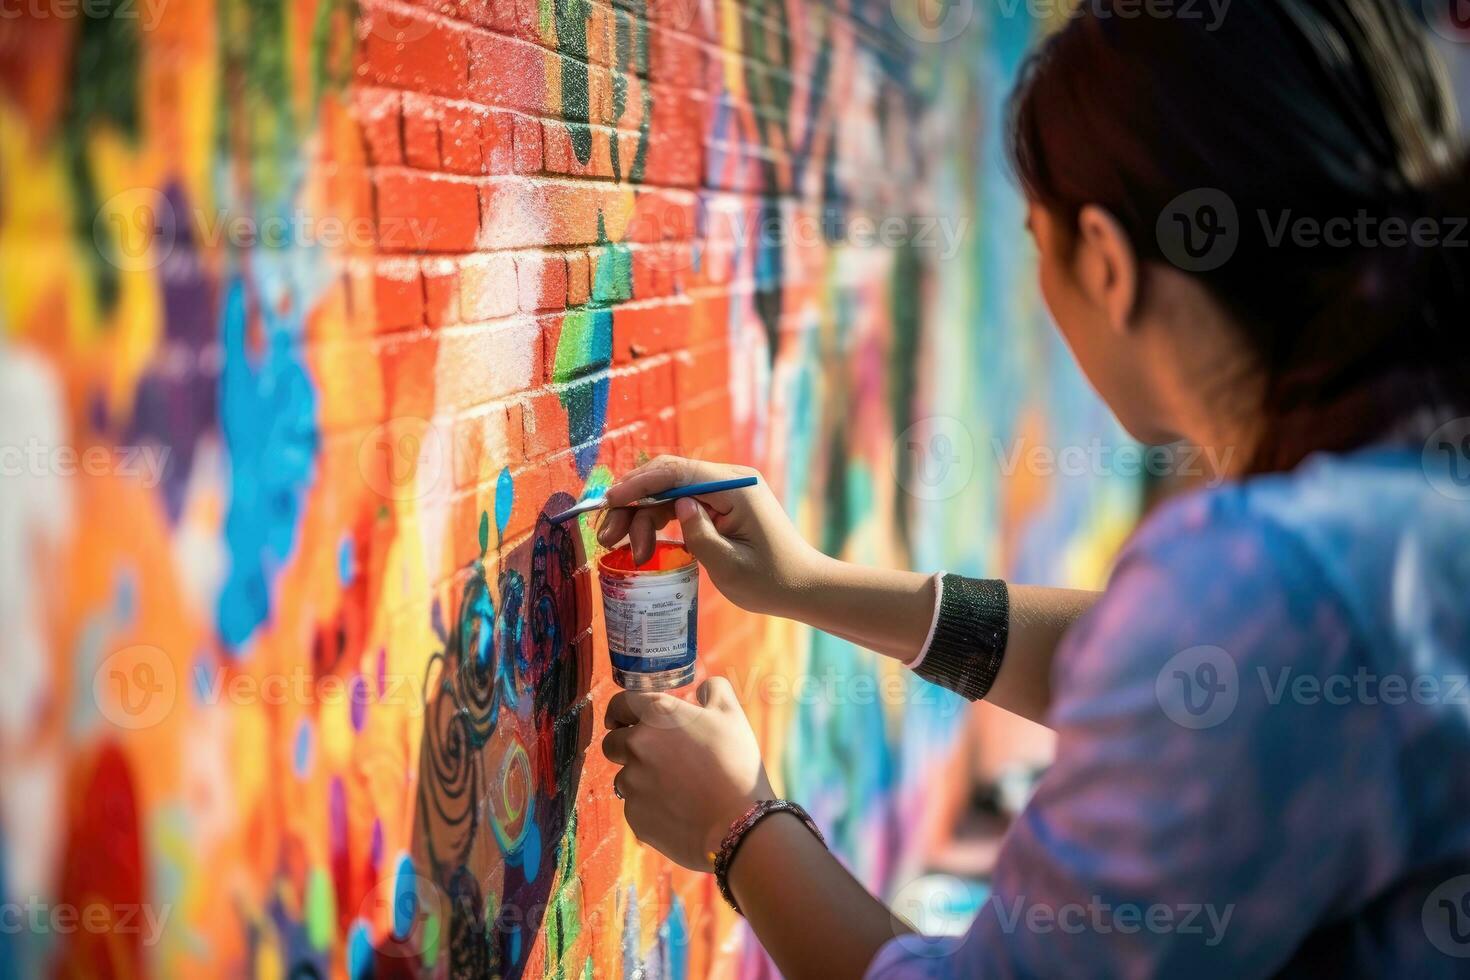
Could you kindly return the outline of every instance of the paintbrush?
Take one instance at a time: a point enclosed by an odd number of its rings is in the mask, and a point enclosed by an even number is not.
[[[727,480],[699,483],[670,489],[659,494],[637,500],[622,506],[635,509],[669,502],[677,499],[753,487],[758,483],[758,477],[745,477]],[[584,501],[569,509],[550,517],[550,522],[558,524],[583,514],[606,509],[606,496]]]

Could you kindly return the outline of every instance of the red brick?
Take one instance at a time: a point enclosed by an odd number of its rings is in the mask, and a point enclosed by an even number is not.
[[[403,132],[405,160],[408,166],[426,170],[439,170],[441,165],[440,148],[440,127],[438,107],[427,99],[408,93],[403,96]]]
[[[555,311],[565,309],[568,292],[568,271],[565,259],[559,253],[546,253],[537,255],[524,255],[517,259],[517,272],[519,292],[519,304],[521,311],[530,313]]]
[[[659,247],[643,246],[632,250],[633,295],[640,299],[657,299],[666,297],[672,294],[672,279],[665,257]]]
[[[505,32],[513,28],[513,5],[503,0],[454,0],[454,18],[482,27],[491,28]]]
[[[543,113],[552,108],[546,104],[548,67],[556,58],[555,54],[519,39],[490,34],[476,34],[469,41],[469,82],[471,97],[476,101],[533,115]]]
[[[649,407],[661,407],[674,404],[674,368],[671,360],[665,360],[659,363],[651,364],[641,369],[638,374],[641,389],[640,400],[643,405]]]
[[[568,287],[567,302],[568,306],[579,306],[587,303],[590,295],[590,260],[585,252],[577,251],[567,253],[568,279]]]
[[[419,326],[424,318],[424,292],[418,263],[411,259],[388,259],[378,261],[375,278],[374,303],[376,314],[376,326],[379,331],[390,331]]]
[[[590,6],[590,11],[587,24],[587,59],[591,64],[611,67],[613,60],[615,37],[615,24],[613,7],[602,3],[595,3]]]
[[[651,81],[680,89],[701,89],[705,82],[705,65],[703,49],[692,39],[670,30],[655,30],[649,32],[649,77]],[[673,5],[674,0],[661,0],[658,6]]]
[[[555,27],[549,16],[546,33],[541,30],[542,18],[541,14],[542,6],[539,0],[498,0],[508,6],[513,6],[515,10],[514,25],[514,32],[516,36],[526,41],[539,44],[553,44],[555,40]],[[553,0],[559,4],[568,0]]]
[[[568,432],[567,414],[556,392],[543,391],[521,401],[522,410],[524,451],[529,460],[552,453],[567,446]]]
[[[452,410],[462,410],[486,404],[540,383],[541,348],[539,327],[531,318],[488,327],[455,327],[436,335],[439,340],[439,356],[434,374],[435,389],[441,406]]]
[[[699,0],[657,0],[649,5],[649,18],[656,30],[649,33],[672,32],[691,35],[696,39],[710,39],[708,27],[700,15],[702,4]]]
[[[468,175],[480,175],[487,172],[482,152],[485,139],[482,130],[482,113],[478,110],[457,106],[445,106],[442,116],[439,142],[443,168],[451,172]]]
[[[614,363],[624,363],[630,359],[662,353],[671,348],[671,324],[687,323],[690,309],[689,303],[654,306],[618,306],[614,312]]]
[[[638,422],[641,408],[641,391],[638,374],[631,372],[613,373],[609,379],[608,403],[606,410],[606,428],[610,430],[619,429]]]
[[[721,438],[730,431],[730,395],[724,391],[716,392],[696,402],[681,405],[678,414],[678,436],[681,445],[695,451]]]
[[[478,235],[479,196],[475,184],[409,172],[391,172],[378,175],[376,179],[379,245],[386,251],[470,251],[474,249]]]
[[[454,260],[441,258],[423,260],[421,268],[424,282],[425,306],[425,318],[429,326],[436,327],[459,322],[459,277],[458,266]]]
[[[535,248],[595,244],[598,239],[598,214],[614,207],[614,197],[623,192],[613,187],[600,187],[591,182],[556,182],[501,178],[490,182],[483,197],[484,219],[483,247],[495,249]]]
[[[436,352],[436,343],[419,335],[388,338],[378,350],[378,360],[381,368],[386,411],[390,417],[432,418],[435,408],[436,391],[434,380]]]
[[[495,480],[503,467],[519,465],[520,459],[521,434],[519,428],[514,430],[514,449],[513,453],[509,414],[505,404],[492,405],[488,410],[455,420],[453,431],[454,484],[460,488],[483,485]]]
[[[403,163],[403,154],[401,124],[401,95],[394,90],[358,90],[355,96],[355,105],[357,117],[362,132],[367,162],[375,166],[398,165]]]
[[[387,4],[370,0],[363,5],[359,23],[360,48],[358,72],[360,78],[388,86],[453,97],[464,97],[469,77],[469,53],[465,31],[426,12],[398,4]]]
[[[539,174],[543,169],[543,135],[541,123],[536,120],[518,116],[514,120],[514,169],[519,174]]]
[[[544,123],[544,137],[546,157],[545,167],[548,172],[571,176],[610,179],[615,176],[611,156],[611,140],[614,132],[604,127],[583,125],[579,123],[548,122]],[[573,132],[586,132],[590,141],[590,154],[587,162],[583,163],[576,157],[572,142]]]
[[[722,344],[696,352],[681,351],[675,356],[674,365],[676,398],[682,407],[688,401],[722,389],[727,379],[729,362],[728,348]]]
[[[482,126],[483,143],[482,150],[486,173],[490,175],[509,175],[515,171],[514,132],[517,117],[507,112],[491,112],[486,118]]]
[[[516,265],[512,256],[503,253],[470,257],[463,262],[460,272],[460,317],[466,322],[482,321],[511,315],[518,311],[519,293]]]
[[[535,466],[517,471],[512,470],[512,478],[515,489],[511,514],[507,524],[505,535],[507,541],[512,541],[530,532],[535,526],[545,504],[551,495],[551,479],[545,471]]]
[[[644,177],[646,183],[662,186],[694,188],[700,185],[704,171],[702,117],[699,103],[689,93],[659,85],[654,103],[651,132],[657,134],[649,146],[646,171]]]

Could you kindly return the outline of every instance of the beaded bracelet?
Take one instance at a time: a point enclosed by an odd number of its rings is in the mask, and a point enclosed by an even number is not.
[[[748,833],[764,818],[778,812],[788,812],[798,817],[825,847],[825,838],[807,811],[799,805],[788,800],[776,799],[756,802],[739,818],[733,823],[723,839],[718,853],[713,855],[714,873],[722,896],[734,911],[743,916],[728,883],[729,868],[738,849]]]

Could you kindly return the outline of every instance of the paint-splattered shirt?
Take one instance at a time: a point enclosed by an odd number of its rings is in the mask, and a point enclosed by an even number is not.
[[[1275,974],[1470,976],[1470,573],[1470,480],[1457,470],[1428,477],[1419,452],[1384,450],[1310,460],[1294,472],[1205,491],[1169,504],[1145,523],[1124,551],[1107,594],[1068,636],[1055,657],[1050,722],[1058,734],[1056,760],[1005,841],[986,904],[962,938],[892,940],[869,967],[873,978],[1028,976],[1243,977]]]

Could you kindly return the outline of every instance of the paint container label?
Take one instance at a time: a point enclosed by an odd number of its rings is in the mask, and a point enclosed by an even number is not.
[[[679,686],[692,680],[697,650],[697,606],[698,566],[679,543],[660,541],[650,562],[635,567],[627,547],[603,556],[599,568],[607,641],[615,680],[623,687],[642,690],[660,690]]]

